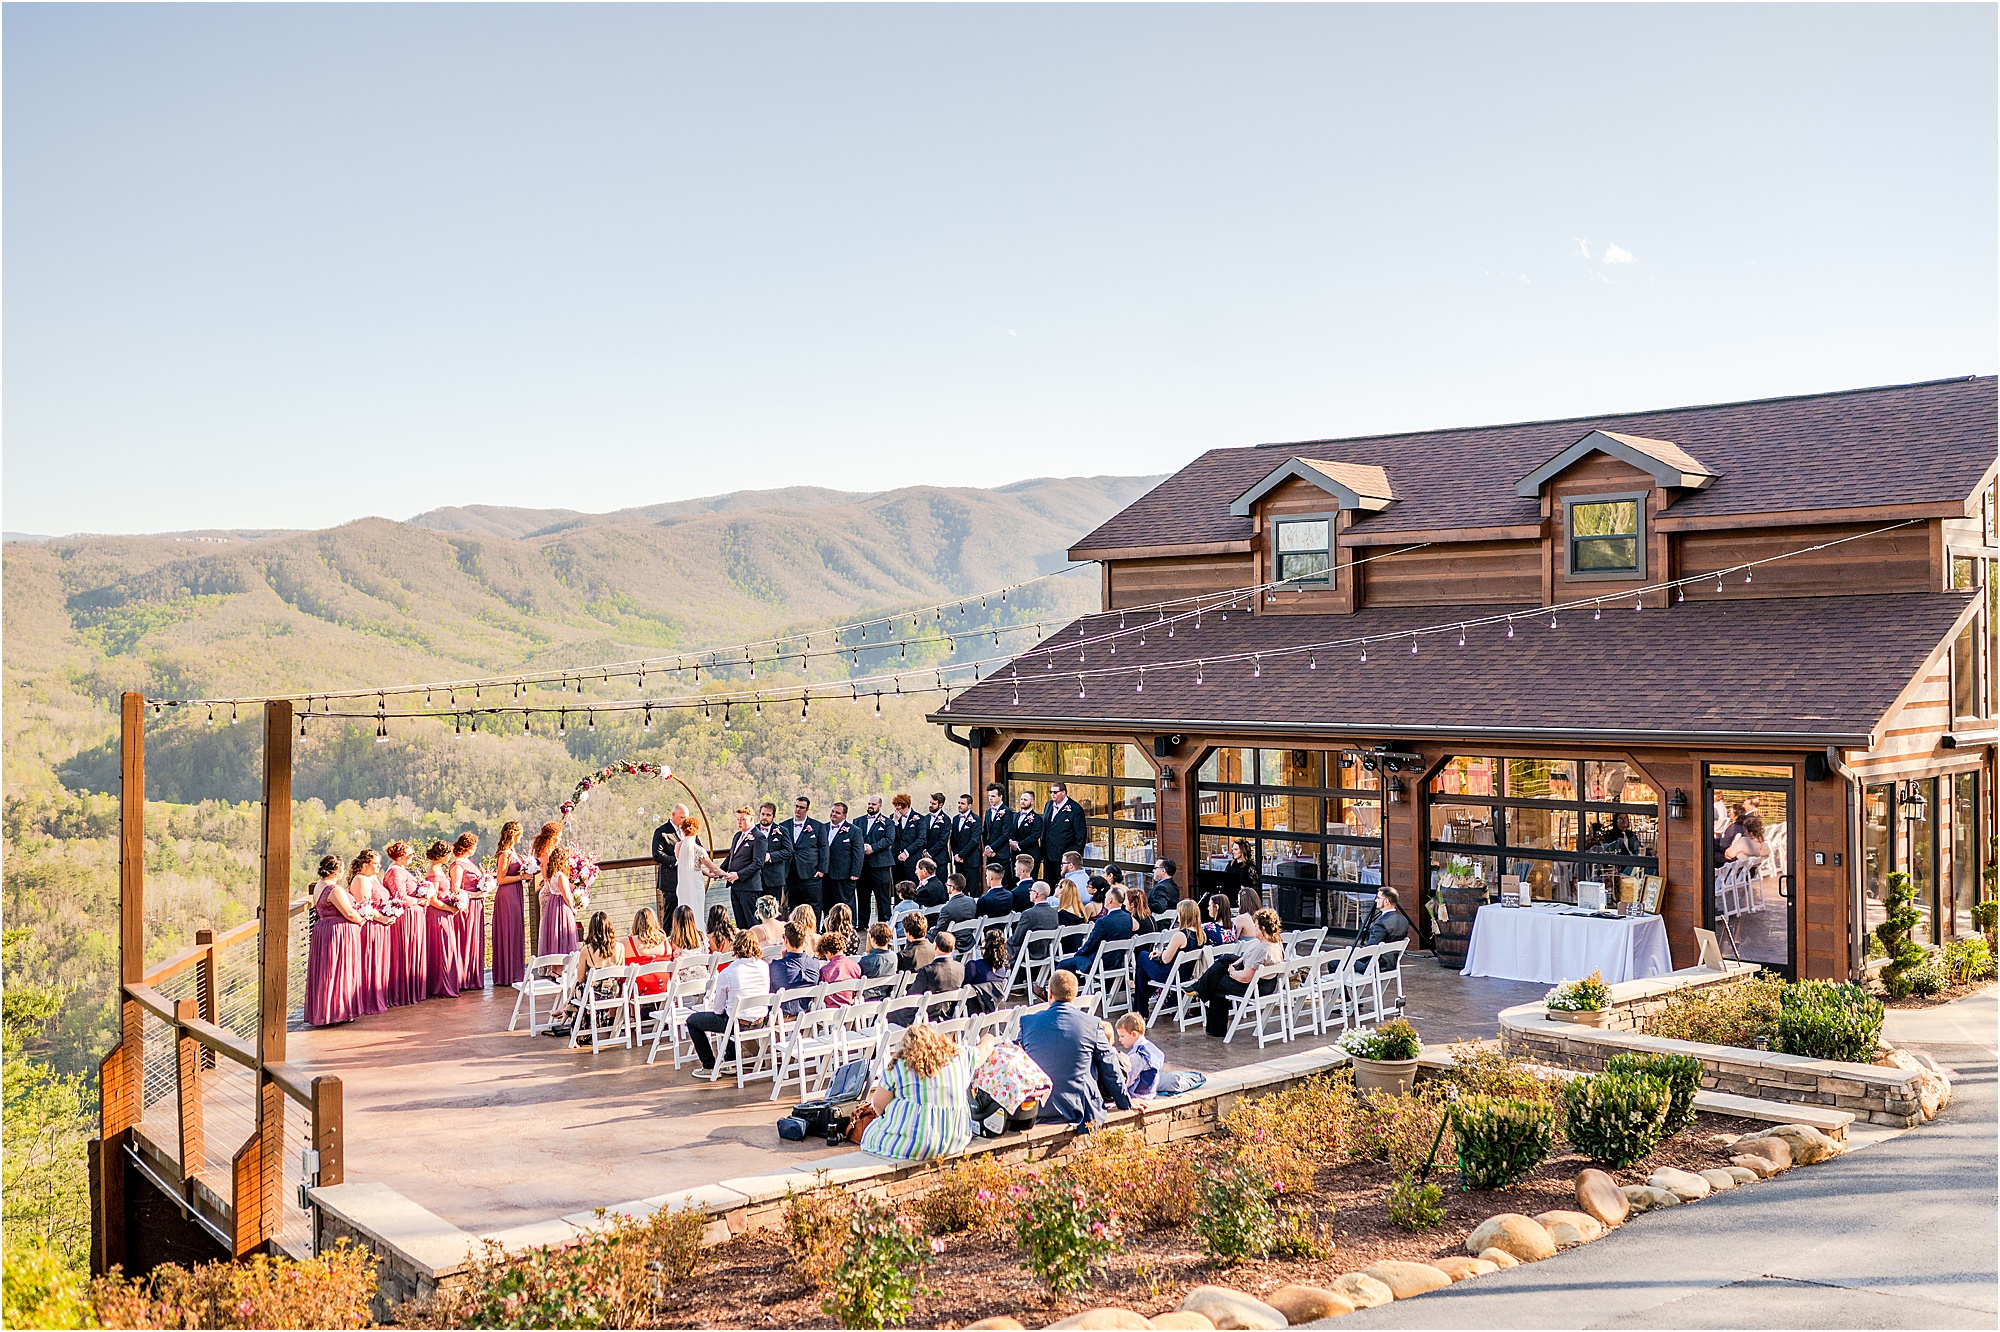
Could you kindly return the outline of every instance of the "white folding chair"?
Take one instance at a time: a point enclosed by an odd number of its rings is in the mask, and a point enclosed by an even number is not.
[[[626,987],[632,967],[625,965],[590,968],[576,1000],[577,1012],[571,1027],[569,1047],[575,1049],[587,1025],[594,1051],[609,1043],[618,1043],[629,1049],[632,1044],[632,1030],[628,1022],[629,1010]],[[601,1034],[602,1018],[610,1018],[611,1034],[608,1039]]]
[[[1190,1026],[1203,1021],[1203,1004],[1194,987],[1211,962],[1210,949],[1204,946],[1195,949],[1184,948],[1175,957],[1166,980],[1162,982],[1155,996],[1152,1012],[1149,1016],[1149,1026],[1157,1025],[1170,1004],[1177,1030],[1184,1031]]]
[[[1374,963],[1388,945],[1378,944],[1354,947],[1348,957],[1343,980],[1350,1020],[1355,1025],[1375,1026],[1382,1018],[1380,978]]]
[[[693,1045],[687,1038],[686,1023],[692,1012],[704,1010],[713,984],[713,974],[702,965],[687,965],[689,958],[678,959],[664,996],[665,1002],[658,1015],[646,1061],[648,1065],[653,1063],[663,1042],[672,1042],[673,1066],[676,1070],[697,1058]]]
[[[811,1099],[813,1085],[823,1079],[829,1079],[842,1051],[841,1031],[845,1020],[843,1009],[818,1007],[786,1020],[778,1027],[771,1099],[778,1100],[788,1082],[797,1084],[801,1099]]]
[[[1348,960],[1345,949],[1329,948],[1315,955],[1316,968],[1307,979],[1312,995],[1314,1030],[1322,1034],[1345,1029],[1351,1024]]]
[[[1133,939],[1102,942],[1083,980],[1083,990],[1103,995],[1104,1012],[1108,1016],[1115,1012],[1129,1011],[1133,1006]]]
[[[777,1005],[767,997],[747,998],[740,996],[732,1002],[721,1038],[721,1047],[713,1076],[719,1078],[726,1064],[733,1069],[739,1090],[751,1079],[774,1076],[778,1035],[776,1027]],[[726,1055],[733,1043],[736,1053],[733,1060]],[[754,1047],[757,1052],[753,1062],[750,1051]]]
[[[1402,973],[1409,942],[1407,938],[1378,946],[1380,950],[1376,960],[1371,967],[1377,978],[1378,996],[1378,1009],[1381,1003],[1379,992],[1385,989],[1393,981],[1399,1008],[1404,1004]]]
[[[1232,996],[1230,1018],[1224,1039],[1229,1044],[1248,1019],[1260,1050],[1273,1040],[1288,1041],[1293,1037],[1290,1022],[1289,963],[1282,960],[1259,965],[1242,996]]]
[[[667,1010],[667,988],[676,965],[675,960],[661,959],[656,961],[634,964],[630,967],[626,984],[626,998],[629,1016],[638,1044],[647,1044],[654,1031],[646,1025],[649,1013],[656,1025]],[[643,992],[642,981],[654,975],[667,978],[659,990],[649,993]]]
[[[1010,998],[1018,990],[1031,997],[1036,987],[1046,988],[1048,972],[1053,966],[1055,946],[1059,931],[1055,930],[1029,931],[1023,937],[1021,946],[1012,960],[1005,995]]]
[[[1322,949],[1327,930],[1324,926],[1318,928],[1286,932],[1281,936],[1286,950],[1285,954],[1286,958],[1308,958]]]
[[[550,1002],[548,1008],[551,1013],[572,982],[574,968],[580,955],[574,952],[566,954],[537,955],[528,959],[522,980],[514,983],[517,998],[507,1030],[513,1031],[525,1005],[531,1034],[538,1034],[550,1024],[537,1018],[537,998],[547,998]]]

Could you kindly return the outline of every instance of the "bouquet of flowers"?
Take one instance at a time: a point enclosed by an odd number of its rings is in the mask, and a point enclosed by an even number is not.
[[[406,913],[406,906],[401,902],[392,900],[387,907],[380,908],[378,913],[385,922],[392,924],[400,919]]]
[[[577,851],[572,853],[571,862],[571,876],[573,884],[581,891],[587,891],[594,883],[600,872],[600,868],[595,858],[583,852]]]
[[[486,873],[481,876],[477,882],[475,891],[482,896],[490,896],[497,891],[497,877],[491,873]]]

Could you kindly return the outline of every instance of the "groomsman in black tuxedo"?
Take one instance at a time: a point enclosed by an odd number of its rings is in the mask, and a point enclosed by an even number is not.
[[[825,876],[822,882],[821,911],[828,911],[837,902],[844,902],[852,913],[856,908],[856,893],[863,862],[859,826],[847,821],[848,810],[845,802],[833,802],[824,834]]]
[[[948,864],[950,857],[950,836],[953,817],[946,811],[946,798],[944,792],[933,792],[930,798],[928,813],[923,816],[924,826],[924,854],[939,866]]]
[[[926,855],[927,827],[924,818],[912,811],[910,795],[899,791],[891,799],[892,855],[892,883],[914,879],[915,865]]]
[[[768,840],[768,825],[753,821],[751,810],[746,806],[735,811],[736,829],[727,852],[721,863],[730,891],[732,912],[738,928],[748,928],[755,923],[754,906],[757,898],[762,892],[763,869]]]
[[[786,870],[784,882],[784,903],[788,910],[801,905],[810,905],[823,914],[821,891],[825,878],[825,824],[810,817],[810,799],[800,794],[795,800],[793,820],[776,825],[783,841]]]
[[[1013,818],[1013,828],[1008,842],[1012,854],[1007,858],[1010,868],[1015,866],[1021,856],[1027,856],[1030,862],[1026,877],[1033,878],[1033,866],[1042,860],[1043,844],[1047,825],[1035,808],[1034,797],[1032,791],[1022,791]],[[1009,874],[1011,888],[1022,875],[1016,870]]]
[[[776,822],[776,805],[767,801],[761,804],[758,824],[761,873],[760,895],[769,895],[780,901],[784,900],[787,880],[791,863],[791,851],[782,829]],[[751,924],[755,923],[753,898]]]
[[[981,838],[985,853],[986,864],[999,864],[1005,882],[1011,888],[1013,816],[1004,804],[1004,791],[998,783],[991,783],[986,788],[987,807],[982,818]]]
[[[962,794],[958,799],[958,810],[952,820],[948,836],[949,872],[963,875],[969,884],[974,876],[981,873],[981,830],[979,816],[973,812],[973,798],[968,794]]]
[[[872,901],[875,918],[887,920],[891,910],[890,893],[893,882],[896,835],[891,820],[883,815],[881,795],[871,795],[867,802],[867,813],[855,823],[862,859],[860,871],[858,921],[864,929],[871,919],[870,906]]]
[[[1044,835],[1042,845],[1044,876],[1051,885],[1057,884],[1062,874],[1062,860],[1065,853],[1073,851],[1081,856],[1088,842],[1088,820],[1081,807],[1069,800],[1066,783],[1058,781],[1051,784],[1049,801],[1043,816]]]

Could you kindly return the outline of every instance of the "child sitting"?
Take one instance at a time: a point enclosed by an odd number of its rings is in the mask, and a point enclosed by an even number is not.
[[[1164,1071],[1165,1057],[1159,1047],[1146,1036],[1147,1025],[1145,1017],[1137,1011],[1126,1012],[1116,1021],[1114,1032],[1115,1049],[1122,1054],[1126,1069],[1127,1092],[1133,1098],[1150,1096],[1156,1093],[1160,1076]]]

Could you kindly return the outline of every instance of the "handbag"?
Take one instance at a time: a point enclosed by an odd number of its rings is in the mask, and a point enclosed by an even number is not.
[[[987,1058],[974,1073],[971,1084],[973,1090],[989,1096],[1010,1115],[1016,1113],[1026,1101],[1044,1101],[1053,1088],[1052,1081],[1016,1041],[998,1042]]]
[[[846,1121],[846,1138],[849,1143],[859,1145],[862,1141],[867,1127],[880,1116],[870,1103],[862,1103]]]

